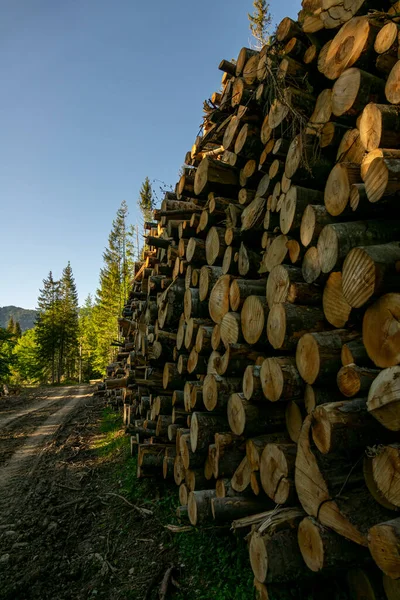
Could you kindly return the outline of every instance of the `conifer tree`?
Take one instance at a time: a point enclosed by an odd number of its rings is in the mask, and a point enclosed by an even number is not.
[[[100,283],[97,291],[95,307],[93,309],[93,317],[98,341],[93,362],[95,368],[102,372],[106,363],[112,359],[113,352],[109,345],[118,338],[118,330],[117,319],[121,312],[129,291],[129,283],[133,273],[133,248],[131,228],[127,226],[128,207],[125,201],[123,201],[113,222],[108,241],[108,245],[103,254],[103,266],[100,272]]]
[[[38,348],[38,357],[42,364],[44,374],[50,376],[53,385],[57,379],[61,378],[57,374],[58,358],[61,328],[60,325],[60,283],[54,280],[51,270],[48,277],[43,280],[43,287],[40,291],[38,301],[38,308],[39,314],[36,323],[36,337]]]
[[[9,329],[0,328],[0,383],[8,383],[11,372],[11,367],[13,363],[13,348],[15,344],[14,337],[13,333],[8,330]]]
[[[59,383],[64,374],[69,379],[75,375],[77,365],[78,347],[78,315],[79,311],[78,302],[78,296],[70,262],[68,262],[67,266],[64,268],[60,282],[60,313],[59,317],[60,329],[59,348],[58,357],[59,361],[58,374],[58,381]]]
[[[7,326],[7,332],[14,336],[15,333],[15,324],[13,316],[10,316]]]
[[[272,18],[269,9],[269,3],[265,0],[254,0],[253,3],[254,10],[252,14],[248,13],[248,17],[250,25],[250,30],[255,40],[255,45],[259,50],[263,46],[268,43],[268,33]]]
[[[22,335],[22,330],[19,321],[16,321],[15,323],[14,330],[14,334],[17,341]]]
[[[94,364],[94,360],[97,344],[97,333],[94,318],[94,303],[91,295],[89,294],[79,312],[79,381],[86,381],[95,376],[102,376],[104,369],[95,369]]]
[[[150,221],[152,218],[152,212],[155,207],[155,201],[153,197],[153,192],[149,178],[150,177],[146,177],[142,185],[139,193],[140,197],[138,201],[138,204],[143,216],[144,221]]]

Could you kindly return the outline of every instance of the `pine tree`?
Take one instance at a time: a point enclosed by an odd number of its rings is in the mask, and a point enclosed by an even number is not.
[[[17,385],[26,384],[35,384],[41,381],[43,377],[43,372],[41,366],[41,360],[38,354],[38,347],[36,341],[36,330],[34,328],[26,331],[21,335],[17,341],[13,350],[13,353],[15,360],[12,370],[12,382]]]
[[[138,202],[139,207],[142,213],[144,221],[151,221],[152,217],[152,212],[155,207],[155,202],[153,196],[153,191],[148,177],[147,176],[142,184],[139,194],[140,196]]]
[[[86,381],[95,376],[102,376],[104,369],[96,370],[94,366],[94,360],[98,339],[97,340],[96,328],[94,318],[94,303],[90,294],[89,294],[79,312],[79,381]]]
[[[11,373],[11,368],[13,364],[14,360],[13,353],[13,349],[15,344],[14,335],[8,329],[0,328],[0,383],[8,383]]]
[[[14,332],[14,334],[17,341],[22,335],[22,330],[19,321],[15,321]]]
[[[7,326],[6,331],[7,329],[7,332],[14,336],[15,332],[15,324],[13,316],[10,316]]]
[[[57,374],[58,356],[59,352],[61,328],[60,325],[60,283],[54,280],[50,270],[48,277],[43,280],[43,287],[40,291],[38,302],[38,308],[39,314],[36,323],[36,337],[38,348],[38,356],[42,366],[44,375],[49,376],[53,384],[60,378]]]
[[[250,24],[250,30],[256,41],[255,46],[260,49],[263,46],[268,43],[268,32],[272,19],[269,9],[269,3],[265,0],[254,0],[253,3],[254,10],[252,14],[248,13],[248,17]]]
[[[60,282],[60,327],[59,350],[58,357],[59,361],[58,374],[58,382],[60,382],[62,376],[66,375],[68,379],[72,378],[76,373],[78,350],[78,316],[79,312],[78,301],[78,296],[70,262],[68,262],[67,266],[64,268]]]
[[[133,253],[132,230],[127,225],[128,208],[126,202],[123,201],[113,222],[108,241],[108,246],[103,254],[104,265],[100,272],[100,284],[97,292],[95,305],[93,309],[93,317],[98,341],[93,362],[95,368],[102,372],[106,363],[112,359],[113,353],[109,345],[118,338],[118,328],[117,319],[121,312],[128,295],[130,281],[133,274]]]

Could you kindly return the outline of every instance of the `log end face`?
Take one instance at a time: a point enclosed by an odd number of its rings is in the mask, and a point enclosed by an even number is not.
[[[268,315],[267,326],[267,333],[268,339],[273,348],[277,349],[281,348],[284,344],[285,337],[286,331],[286,315],[283,303],[273,305]]]
[[[360,141],[368,152],[379,148],[382,135],[382,117],[380,111],[375,103],[369,103],[364,109],[361,117],[359,126],[360,132]]]
[[[318,345],[312,334],[307,333],[301,337],[298,343],[296,351],[296,365],[301,377],[303,378],[306,383],[313,384],[317,379],[320,368],[320,362]]]
[[[267,576],[268,564],[268,558],[266,548],[262,536],[258,532],[254,532],[251,537],[249,548],[249,553],[251,566],[254,574],[257,580],[262,583],[266,580]]]
[[[193,413],[190,424],[190,442],[191,448],[193,452],[196,452],[198,440],[198,431],[199,429],[198,424],[197,413]]]
[[[190,523],[194,526],[197,524],[197,508],[195,496],[194,492],[193,491],[189,493],[188,502],[188,515]]]
[[[207,410],[212,411],[214,410],[217,404],[218,394],[218,389],[215,376],[212,374],[207,374],[204,380],[203,385],[203,401],[205,406]]]
[[[368,539],[368,546],[372,556],[377,565],[385,574],[394,579],[400,578],[400,562],[399,539],[399,526],[396,520],[381,523],[374,526],[369,530]]]
[[[311,571],[316,572],[322,570],[324,563],[324,548],[319,531],[319,529],[312,518],[307,517],[299,523],[298,534],[298,541],[301,553],[307,566]]]
[[[242,435],[245,428],[246,417],[241,397],[239,394],[235,393],[230,396],[228,401],[228,405],[227,409],[228,419],[229,425],[233,433],[237,435]]]
[[[277,360],[273,357],[269,357],[264,360],[261,367],[260,376],[263,392],[266,398],[272,402],[278,401],[282,393],[284,384],[282,370]]]

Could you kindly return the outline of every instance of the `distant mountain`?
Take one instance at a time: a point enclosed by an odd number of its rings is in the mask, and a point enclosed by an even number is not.
[[[12,316],[14,320],[19,322],[21,327],[22,331],[33,328],[38,312],[36,310],[26,309],[20,307],[12,306],[6,306],[4,307],[0,307],[0,327],[6,328],[10,318]]]

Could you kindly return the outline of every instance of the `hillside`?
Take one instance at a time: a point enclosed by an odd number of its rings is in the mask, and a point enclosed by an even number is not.
[[[6,306],[4,307],[0,307],[0,327],[6,327],[11,316],[15,319],[14,320],[19,322],[21,327],[22,331],[24,331],[33,327],[37,314],[36,310],[29,309],[25,309],[20,307],[12,306]]]

